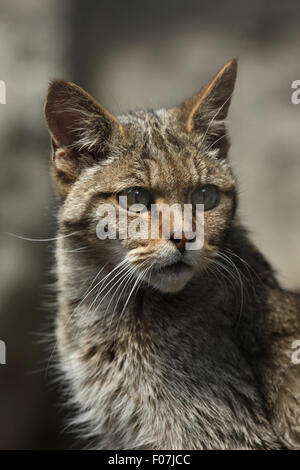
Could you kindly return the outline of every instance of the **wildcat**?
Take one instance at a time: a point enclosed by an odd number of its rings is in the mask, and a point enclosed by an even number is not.
[[[52,142],[51,169],[61,201],[58,217],[59,228],[56,252],[58,307],[56,330],[59,367],[73,403],[78,407],[78,418],[74,420],[85,437],[93,437],[95,448],[122,449],[261,449],[300,448],[300,368],[291,362],[292,342],[300,336],[300,296],[280,287],[268,262],[251,242],[237,215],[237,184],[228,159],[229,141],[225,124],[236,78],[237,61],[234,59],[225,65],[201,92],[175,108],[133,112],[114,117],[77,85],[62,80],[54,81],[49,87],[45,107],[45,114]],[[96,235],[99,206],[108,203],[131,220],[136,216],[120,204],[120,195],[127,195],[130,201],[147,205],[200,202],[204,204],[204,243],[200,250],[187,250],[184,234],[179,238],[173,225],[171,238],[101,239]],[[116,234],[121,229],[116,222]]]

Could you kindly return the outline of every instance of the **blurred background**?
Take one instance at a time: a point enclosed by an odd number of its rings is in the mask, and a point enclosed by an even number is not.
[[[49,79],[64,78],[75,82],[90,92],[110,111],[117,114],[131,108],[172,106],[201,88],[221,66],[234,56],[239,56],[239,73],[229,121],[232,138],[231,158],[240,182],[240,212],[243,223],[251,229],[253,239],[277,269],[279,278],[285,287],[300,286],[300,216],[298,207],[300,196],[300,107],[291,103],[291,82],[300,78],[300,2],[276,0],[227,1],[195,0],[129,0],[125,2],[120,0],[63,0],[0,0],[0,79],[5,81],[7,89],[6,104],[0,104],[0,237],[0,340],[5,341],[7,349],[7,365],[0,365],[0,449],[58,449],[78,447],[75,438],[64,430],[65,417],[60,405],[62,399],[51,375],[51,349],[40,344],[47,326],[53,319],[55,311],[44,307],[52,293],[46,286],[53,281],[50,270],[53,260],[52,243],[27,241],[7,236],[5,231],[31,238],[50,238],[55,236],[55,197],[48,170],[49,141],[43,118],[43,103]]]

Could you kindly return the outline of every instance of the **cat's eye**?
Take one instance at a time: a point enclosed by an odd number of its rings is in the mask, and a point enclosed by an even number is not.
[[[153,199],[151,193],[147,190],[143,188],[135,187],[134,188],[130,188],[123,191],[118,194],[118,196],[119,202],[122,207],[127,210],[134,204],[141,204],[147,208],[148,209],[150,209],[153,202]],[[126,200],[122,197],[120,199],[120,196],[125,196]]]
[[[204,210],[206,211],[210,210],[214,208],[219,204],[220,198],[220,193],[217,187],[213,185],[207,185],[196,189],[192,194],[191,198],[192,200],[193,205],[199,204],[203,204],[204,206]]]

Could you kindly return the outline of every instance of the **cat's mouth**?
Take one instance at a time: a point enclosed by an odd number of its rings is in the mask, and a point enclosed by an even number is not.
[[[185,253],[180,253],[179,250],[169,249],[169,253],[167,253],[163,250],[156,252],[155,258],[153,257],[151,252],[149,257],[145,257],[143,251],[132,250],[128,255],[130,262],[138,268],[138,272],[141,271],[145,283],[164,292],[177,292],[183,288],[195,274],[195,264],[191,260],[191,256],[189,256]]]

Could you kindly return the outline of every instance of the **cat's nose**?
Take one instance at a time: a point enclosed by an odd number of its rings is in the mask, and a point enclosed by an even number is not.
[[[172,241],[176,247],[180,252],[184,252],[186,248],[186,244],[189,240],[186,238],[184,233],[181,234],[181,236],[177,236],[179,235],[177,234],[172,233],[170,237],[170,241]]]

